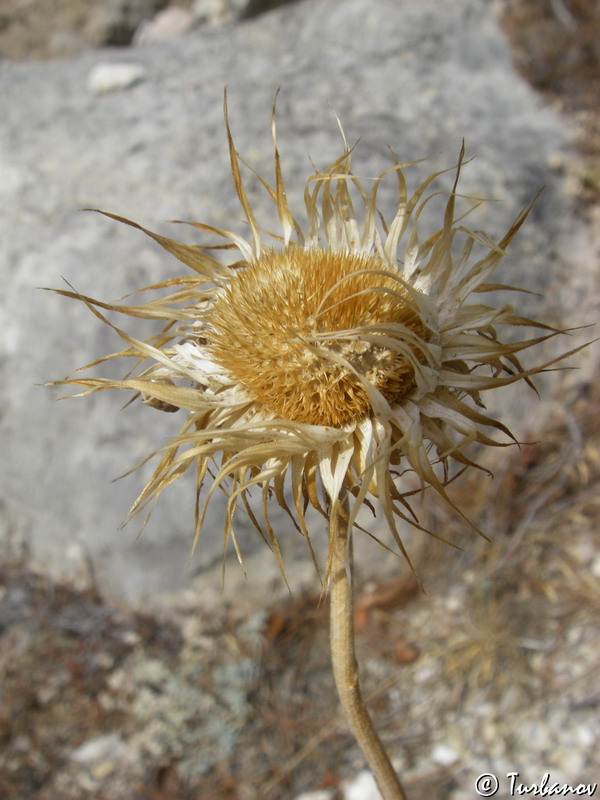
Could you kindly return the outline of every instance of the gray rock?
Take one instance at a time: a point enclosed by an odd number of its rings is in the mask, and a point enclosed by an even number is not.
[[[195,20],[194,14],[188,9],[177,7],[169,7],[159,12],[152,20],[141,23],[133,39],[133,44],[147,44],[158,40],[172,38],[176,37],[189,30],[194,26]]]
[[[0,58],[58,58],[78,53],[91,47],[107,45],[120,46],[129,45],[139,24],[153,17],[169,0],[104,0],[92,3],[82,3],[71,0],[3,0],[0,9]]]
[[[0,62],[3,115],[0,127],[0,243],[3,291],[0,301],[2,318],[0,516],[4,553],[28,549],[35,561],[57,574],[74,574],[90,569],[104,589],[136,600],[186,583],[192,571],[187,565],[192,525],[193,485],[187,480],[167,489],[142,537],[137,541],[135,524],[119,532],[119,525],[149,469],[115,483],[109,482],[178,429],[179,415],[162,415],[137,403],[120,411],[125,397],[105,394],[55,403],[56,392],[38,386],[121,346],[117,338],[81,305],[39,290],[40,286],[61,286],[62,275],[81,292],[109,301],[146,284],[179,274],[180,265],[137,232],[82,209],[91,206],[122,214],[163,233],[174,230],[162,220],[188,218],[231,227],[242,217],[231,183],[222,115],[223,85],[228,84],[231,121],[238,149],[263,173],[271,175],[270,110],[278,87],[279,138],[290,203],[298,209],[311,161],[325,166],[342,150],[332,105],[352,142],[360,139],[353,164],[360,174],[374,176],[389,164],[388,142],[403,161],[442,153],[413,171],[415,181],[436,166],[454,163],[464,136],[475,160],[464,172],[463,191],[499,199],[484,210],[477,222],[497,236],[543,183],[547,187],[501,278],[541,292],[545,297],[521,296],[522,310],[552,321],[583,305],[589,275],[580,253],[583,230],[565,198],[555,160],[570,153],[570,135],[563,122],[514,72],[506,43],[487,7],[478,0],[458,0],[440,13],[438,0],[305,0],[243,23],[188,33],[183,37],[136,48],[135,57],[147,77],[126,91],[90,95],[85,79],[98,64],[123,61],[122,51],[105,50],[50,64]],[[192,567],[202,570],[221,558],[221,509],[214,507]],[[248,190],[257,212],[268,227],[274,211],[257,181],[250,178]],[[261,544],[240,516],[241,546],[250,554]],[[292,525],[277,516],[284,539]],[[193,240],[193,233],[176,227],[175,234]],[[578,315],[575,324],[593,321]]]

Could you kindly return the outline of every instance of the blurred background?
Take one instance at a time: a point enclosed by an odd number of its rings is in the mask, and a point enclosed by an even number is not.
[[[223,88],[227,83],[232,127],[238,149],[262,175],[271,176],[270,112],[277,88],[279,139],[290,204],[298,210],[307,174],[338,156],[341,146],[334,109],[355,149],[354,171],[373,177],[389,164],[388,143],[403,160],[429,157],[411,173],[414,180],[455,161],[463,136],[474,159],[464,172],[463,191],[494,199],[481,210],[480,226],[498,237],[542,185],[545,189],[498,278],[538,292],[518,297],[518,311],[570,329],[597,322],[600,183],[600,7],[588,0],[460,0],[454,4],[402,0],[190,1],[3,0],[0,12],[0,266],[2,277],[0,379],[0,796],[30,800],[193,800],[198,798],[340,800],[375,797],[361,773],[364,763],[339,718],[328,661],[327,614],[305,547],[279,516],[292,594],[282,584],[274,558],[241,517],[239,527],[247,577],[231,557],[222,583],[222,506],[215,505],[196,555],[189,557],[194,487],[184,480],[162,499],[140,538],[135,524],[118,528],[148,473],[110,482],[179,428],[179,422],[115,395],[54,402],[60,392],[39,386],[119,347],[115,335],[80,306],[37,287],[62,287],[63,276],[80,291],[108,302],[146,284],[180,274],[178,264],[135,231],[79,209],[91,206],[122,214],[166,235],[183,235],[164,220],[185,218],[235,228],[241,218],[231,181],[222,115]],[[402,561],[361,539],[356,621],[365,686],[378,727],[406,781],[410,798],[472,799],[477,774],[519,771],[525,783],[539,782],[545,772],[574,785],[598,779],[598,613],[600,609],[598,347],[593,345],[570,362],[579,369],[552,374],[540,382],[541,400],[524,386],[489,402],[525,444],[486,457],[495,479],[467,476],[454,487],[453,498],[492,539],[485,543],[432,497],[420,508],[421,521],[457,548],[406,531],[407,543],[425,592]],[[248,192],[266,228],[274,214],[257,180],[248,172]],[[565,349],[595,337],[589,329],[573,332]],[[381,521],[364,518],[372,531],[386,537]],[[392,184],[382,203],[394,203]]]

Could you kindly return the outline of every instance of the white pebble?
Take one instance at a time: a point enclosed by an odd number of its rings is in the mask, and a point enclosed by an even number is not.
[[[87,79],[87,89],[94,94],[100,94],[123,89],[129,88],[140,81],[145,77],[145,70],[141,65],[133,63],[102,63],[94,66],[90,72]]]
[[[381,795],[376,785],[374,778],[370,772],[364,771],[358,774],[354,780],[343,784],[343,794],[344,800],[382,800]]]
[[[592,726],[582,726],[575,729],[575,739],[579,747],[586,749],[596,745],[596,735],[591,727]]]
[[[124,745],[124,742],[120,735],[113,733],[93,738],[88,740],[71,752],[71,759],[80,764],[90,764],[112,758]]]
[[[441,766],[450,766],[460,760],[460,755],[452,748],[444,744],[438,744],[433,749],[431,756],[434,763]]]

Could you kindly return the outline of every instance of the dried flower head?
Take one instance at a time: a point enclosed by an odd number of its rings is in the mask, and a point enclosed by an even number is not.
[[[432,174],[410,194],[398,158],[366,188],[351,170],[351,149],[345,144],[343,153],[331,166],[308,177],[304,193],[307,223],[304,231],[289,209],[281,169],[273,114],[275,185],[259,179],[276,206],[282,235],[267,234],[258,224],[243,183],[225,106],[225,120],[234,185],[249,227],[249,237],[199,223],[195,227],[223,238],[222,251],[235,253],[227,264],[216,258],[210,246],[187,245],[154,233],[128,220],[107,214],[145,232],[192,270],[192,276],[173,278],[149,288],[169,293],[138,305],[108,304],[66,290],[61,293],[82,300],[126,342],[126,349],[112,355],[135,359],[135,367],[124,378],[72,377],[62,382],[84,387],[79,395],[111,388],[132,389],[149,405],[161,410],[186,412],[181,431],[161,449],[154,473],[133,505],[131,515],[149,508],[165,487],[195,465],[198,491],[209,477],[205,498],[196,502],[195,541],[199,537],[208,504],[218,487],[225,488],[228,499],[224,525],[224,540],[235,539],[234,513],[241,500],[257,529],[274,550],[283,571],[276,536],[269,521],[267,501],[272,493],[305,537],[314,558],[304,514],[309,504],[325,515],[343,513],[340,498],[351,494],[348,523],[351,528],[362,505],[376,497],[400,550],[405,553],[396,524],[397,517],[420,528],[409,504],[409,493],[398,486],[400,471],[413,471],[423,487],[430,487],[447,499],[446,488],[457,468],[476,466],[467,447],[475,442],[492,446],[501,444],[489,434],[495,429],[511,439],[509,429],[485,412],[479,392],[514,383],[546,368],[547,363],[526,371],[517,354],[555,334],[555,330],[516,315],[509,305],[485,305],[480,293],[508,287],[487,282],[530,210],[525,208],[499,242],[466,226],[456,213],[457,185],[464,154],[461,150],[452,190],[448,193],[441,228],[421,242],[417,222],[433,193],[427,194],[439,173]],[[161,332],[146,341],[137,340],[107,320],[98,308],[167,321]],[[385,177],[398,183],[396,214],[386,223],[377,206],[378,189]],[[246,497],[254,486],[262,490],[264,522],[258,522]],[[514,330],[536,326],[544,332],[536,338],[521,339]]]

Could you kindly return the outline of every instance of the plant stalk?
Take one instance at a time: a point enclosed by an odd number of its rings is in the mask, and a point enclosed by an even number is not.
[[[351,730],[371,769],[384,800],[407,800],[406,795],[392,766],[388,755],[374,727],[361,695],[359,680],[359,670],[355,652],[354,629],[354,601],[352,537],[346,521],[340,514],[340,510],[334,506],[330,508],[331,566],[330,603],[330,641],[333,672],[339,698]],[[348,501],[346,495],[342,501],[342,513],[348,516]]]

